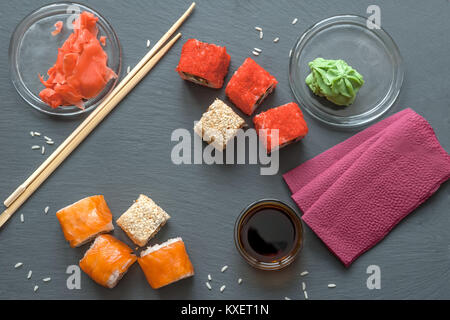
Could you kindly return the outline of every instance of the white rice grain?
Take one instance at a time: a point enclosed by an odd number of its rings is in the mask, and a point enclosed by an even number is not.
[[[34,150],[42,148],[38,145],[34,145],[30,148]]]
[[[302,290],[305,291],[306,289],[306,283],[304,282],[302,282]]]
[[[222,273],[225,272],[228,268],[228,266],[226,265],[222,267],[221,271]]]
[[[308,299],[308,296],[307,291],[304,291],[304,295],[305,299]]]
[[[211,275],[209,273],[208,275],[208,281],[211,281],[212,279]]]
[[[254,51],[261,53],[262,51],[262,49],[258,48],[254,48]]]
[[[224,285],[223,284],[220,288],[220,292],[223,292],[225,290],[226,286]]]
[[[150,46],[150,42],[151,44],[150,40],[147,40],[147,45],[146,45],[148,49]]]
[[[43,155],[45,152],[45,148],[43,145],[41,149],[41,154]]]
[[[273,41],[274,43],[278,43],[280,39],[278,38],[280,37],[276,37]]]
[[[309,274],[309,272],[305,270],[306,271],[304,271],[299,275],[301,276],[305,276]]]
[[[41,133],[39,132],[34,132],[34,135],[37,136],[41,136]]]
[[[336,286],[336,284],[330,283],[329,285],[328,283],[328,288],[335,288]]]
[[[52,145],[54,144],[54,141],[46,141],[47,144]]]
[[[262,31],[262,28],[261,27],[257,27],[256,25],[255,30],[256,30],[260,32]]]
[[[259,56],[259,53],[255,51],[252,51],[252,54],[256,56]]]
[[[21,262],[19,262],[15,264],[14,268],[16,268],[16,269],[22,266],[24,264]]]
[[[241,284],[243,280],[241,279],[243,278],[239,278],[238,280],[238,284]]]
[[[34,132],[32,131],[30,131],[30,134],[33,138],[34,136]]]
[[[127,74],[129,74],[131,70],[131,68],[129,65],[127,68]]]
[[[51,278],[49,277],[44,278],[42,280],[43,282],[47,282],[51,281]]]
[[[28,272],[27,279],[31,279],[32,275],[32,270],[31,270]]]
[[[293,22],[292,20],[292,25],[295,25],[297,23],[298,19],[299,18],[294,18]]]
[[[292,53],[292,48],[289,53],[289,57],[291,57]]]
[[[37,291],[39,288],[39,286],[35,285],[34,288],[34,292],[38,292]]]
[[[264,32],[260,31],[259,38],[262,39],[263,39],[263,33]]]
[[[24,215],[22,214],[21,213],[20,218],[20,219],[23,224],[24,220]]]
[[[47,136],[44,136],[44,139],[48,141],[52,141],[52,139]]]
[[[46,206],[44,209],[44,213],[47,214],[49,210],[49,206]]]
[[[283,298],[286,300],[292,300],[290,298],[286,296],[286,297]]]
[[[207,288],[210,290],[212,290],[212,288],[209,282],[207,282],[205,283]]]

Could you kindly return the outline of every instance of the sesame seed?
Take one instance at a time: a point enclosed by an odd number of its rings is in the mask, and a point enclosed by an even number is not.
[[[336,284],[330,283],[332,284],[328,284],[328,288],[335,288],[336,286]]]
[[[209,282],[207,282],[205,283],[207,288],[210,290],[212,289],[212,288]]]
[[[259,53],[255,51],[252,51],[252,54],[256,56],[259,56]]]
[[[308,271],[304,271],[299,275],[301,276],[305,276],[309,274],[309,272]]]
[[[41,154],[44,154],[45,152],[45,147],[43,146],[42,145]]]
[[[222,273],[225,272],[228,268],[228,266],[226,265],[222,267],[221,271]]]
[[[306,289],[306,283],[304,282],[302,282],[302,290],[305,291]]]
[[[255,27],[256,30],[261,32],[262,30],[262,28],[260,27]]]
[[[22,214],[21,213],[20,218],[20,219],[23,224],[24,220],[24,215]]]
[[[223,284],[220,288],[220,292],[223,292],[225,290],[226,286],[224,285]]]
[[[49,210],[49,206],[46,206],[44,209],[44,213],[47,214]]]
[[[34,150],[42,148],[38,145],[34,145],[30,148]]]
[[[27,279],[31,279],[32,275],[32,271],[31,270],[28,272]]]
[[[279,40],[279,37],[277,37],[272,41],[275,43],[279,42],[280,38]]]
[[[41,280],[44,282],[48,282],[52,280],[50,279],[52,278],[48,277]]]
[[[131,70],[131,68],[129,65],[127,68],[127,74],[129,74]]]
[[[151,44],[150,40],[147,40],[147,45],[146,45],[148,49],[150,46],[150,42]]]
[[[41,136],[41,133],[39,132],[34,132],[34,135],[37,136]]]
[[[292,300],[290,298],[286,296],[286,297],[283,298],[286,300]]]
[[[295,25],[297,23],[298,19],[299,18],[294,18],[293,22],[292,20],[292,25]]]
[[[243,280],[241,279],[243,278],[239,278],[238,280],[238,284],[241,284]]]
[[[211,281],[212,279],[211,275],[209,273],[208,275],[208,281]]]
[[[256,48],[254,48],[254,51],[261,53],[262,51],[262,49]]]
[[[22,266],[24,264],[21,262],[19,262],[15,264],[14,268],[18,268]]]
[[[304,295],[305,299],[308,299],[308,296],[307,291],[304,291]]]
[[[36,292],[39,288],[36,284],[34,287],[34,292]]]

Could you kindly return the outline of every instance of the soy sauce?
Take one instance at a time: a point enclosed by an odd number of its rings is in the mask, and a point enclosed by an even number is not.
[[[296,227],[290,216],[282,210],[273,206],[258,208],[252,212],[250,212],[242,222],[239,235],[244,250],[258,261],[267,262],[274,262],[287,256],[294,248],[297,242],[298,236],[296,231]]]

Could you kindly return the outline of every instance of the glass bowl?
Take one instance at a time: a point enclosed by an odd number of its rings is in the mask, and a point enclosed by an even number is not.
[[[13,84],[20,96],[33,108],[48,115],[61,116],[75,116],[93,110],[112,90],[118,81],[120,74],[122,54],[119,40],[111,25],[99,13],[84,5],[70,2],[61,2],[47,5],[32,12],[19,23],[11,37],[9,51],[10,73]],[[47,79],[47,71],[56,61],[58,50],[72,32],[71,23],[82,11],[87,11],[99,18],[97,24],[99,31],[98,37],[106,35],[106,44],[103,48],[108,55],[108,66],[118,75],[116,79],[109,81],[101,93],[94,98],[84,101],[85,109],[81,109],[75,106],[63,106],[53,109],[40,99],[39,92],[45,88],[39,80],[39,73]],[[63,21],[64,25],[60,33],[55,36],[50,34],[55,29],[54,24],[58,21]]]
[[[398,96],[402,85],[404,74],[402,59],[398,47],[390,36],[382,29],[369,29],[366,24],[367,18],[351,15],[341,15],[325,19],[317,23],[303,33],[293,47],[289,67],[289,80],[292,92],[302,108],[315,118],[331,126],[348,128],[366,125],[378,118],[392,107]],[[305,79],[310,72],[308,63],[318,57],[329,59],[342,59],[362,74],[365,82],[359,91],[353,104],[349,106],[338,106],[322,97],[316,96],[305,83]]]
[[[286,267],[292,263],[298,255],[302,248],[303,244],[303,229],[301,220],[295,211],[295,210],[285,203],[274,199],[262,199],[251,204],[244,209],[237,218],[234,229],[234,239],[236,247],[241,256],[253,267],[263,270],[279,270]],[[279,214],[285,214],[293,225],[295,233],[295,236],[292,247],[288,252],[278,259],[270,261],[262,261],[262,259],[257,257],[257,254],[253,254],[247,250],[244,241],[241,236],[241,232],[250,218],[252,217],[254,213],[266,208],[278,210],[282,212]]]

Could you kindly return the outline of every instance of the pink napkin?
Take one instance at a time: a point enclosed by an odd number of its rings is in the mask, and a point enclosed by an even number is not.
[[[435,192],[450,176],[450,157],[440,145],[431,127],[425,119],[410,109],[406,109],[372,126],[288,172],[283,176],[292,193],[292,197],[304,214],[302,218],[330,249],[347,267],[358,257],[386,236],[394,226]]]

